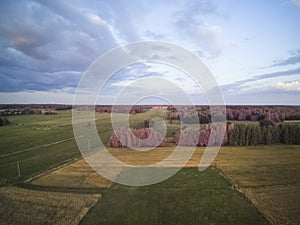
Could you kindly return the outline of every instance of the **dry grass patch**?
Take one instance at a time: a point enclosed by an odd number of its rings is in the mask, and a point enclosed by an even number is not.
[[[176,147],[159,147],[149,151],[145,151],[144,149],[139,150],[135,150],[124,148],[109,148],[108,150],[114,157],[128,165],[137,166],[146,166],[153,165],[157,164],[157,166],[167,167],[170,166],[174,167],[179,166],[180,160],[176,160],[179,158],[180,159],[184,158],[185,154],[189,151],[193,151],[193,148],[185,147],[181,150],[178,150],[177,157],[175,158],[170,157],[173,152],[174,152]],[[205,148],[196,148],[195,152],[185,165],[185,167],[195,167],[199,166],[200,160]]]
[[[268,220],[274,224],[300,224],[300,150],[300,146],[294,146],[283,145],[279,146],[240,147],[223,147],[215,160],[214,165],[220,169],[224,175],[232,181],[240,191],[244,193],[249,200],[265,215]]]
[[[100,199],[101,195],[97,194],[90,195],[84,194],[49,192],[30,190],[14,187],[2,187],[0,190],[0,224],[3,225],[36,224],[53,225],[74,225],[79,223],[93,205]]]
[[[299,208],[300,200],[300,184],[296,185],[271,186],[256,188],[243,188],[243,192],[247,198],[251,200],[258,209],[259,211],[263,212],[266,217],[273,224],[280,224],[291,225],[300,224],[300,206]]]
[[[107,188],[111,186],[112,182],[101,176],[89,166],[87,162],[83,159],[77,161],[62,167],[36,179],[31,182],[32,184],[42,186],[60,187],[75,188]]]
[[[105,178],[100,175],[92,168],[89,165],[84,159],[82,159],[75,162],[68,164],[43,175],[31,181],[33,185],[53,187],[82,188],[109,188],[113,182]],[[124,148],[120,149],[121,148],[116,149],[112,148],[107,149],[114,157],[128,165],[135,166],[143,166],[157,163],[167,158],[174,151],[175,147],[164,147],[160,148],[157,148],[150,151],[138,151]],[[97,162],[97,159],[102,157],[96,153],[89,156],[92,162],[94,160],[95,167],[100,167],[103,172],[107,173],[115,180],[119,174],[124,169],[112,164],[109,165]],[[198,148],[185,166],[188,167],[195,167],[199,166],[199,162],[205,148]],[[179,165],[180,161],[174,159],[170,159],[165,162],[157,165],[163,167],[175,167]],[[184,154],[188,151],[185,150],[178,154]],[[106,167],[109,171],[105,171]]]
[[[257,187],[269,185],[278,185],[295,184],[300,183],[300,146],[276,145],[278,146],[267,146],[245,147],[222,147],[213,165],[214,165],[222,170],[224,174],[236,183],[240,187]]]

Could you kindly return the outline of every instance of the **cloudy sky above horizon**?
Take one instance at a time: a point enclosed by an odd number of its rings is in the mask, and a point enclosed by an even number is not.
[[[61,103],[72,104],[76,88],[80,79],[91,63],[110,50],[124,44],[140,41],[154,40],[169,42],[185,48],[199,57],[209,68],[222,90],[226,104],[288,104],[299,105],[300,101],[300,0],[276,0],[254,1],[231,0],[223,1],[196,0],[152,1],[148,0],[130,1],[109,1],[85,0],[63,1],[56,0],[48,1],[7,1],[0,1],[0,103]],[[114,75],[103,90],[102,103],[110,105],[119,91],[142,77],[161,77],[174,81],[191,96],[195,104],[206,103],[199,93],[201,92],[185,74],[175,69],[148,63],[124,68]],[[166,96],[176,94],[166,87],[163,91]],[[149,93],[154,90],[149,87],[143,87]]]

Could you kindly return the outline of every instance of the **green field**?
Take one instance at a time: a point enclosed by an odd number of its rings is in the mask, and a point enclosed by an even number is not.
[[[9,202],[9,198],[17,203],[0,205],[0,211],[12,213],[1,215],[5,222],[22,221],[22,215],[26,216],[26,221],[39,217],[39,211],[27,210],[24,215],[22,208],[32,200],[32,207],[38,209],[42,193],[49,192],[49,196],[55,196],[60,203],[55,206],[48,200],[43,199],[43,212],[48,221],[52,221],[47,212],[59,213],[62,206],[65,216],[72,215],[83,208],[81,224],[270,224],[300,224],[300,149],[299,145],[286,145],[235,147],[222,147],[220,152],[210,168],[203,172],[198,171],[197,166],[205,148],[197,148],[189,163],[174,176],[160,183],[144,187],[129,187],[110,182],[98,176],[83,160],[76,161],[72,159],[80,159],[80,154],[73,136],[70,111],[62,111],[55,115],[26,115],[9,117],[11,124],[0,128],[0,184],[11,183],[22,187],[17,190],[18,196],[12,196],[9,186],[0,190],[1,198]],[[174,147],[162,147],[149,152],[139,152],[128,149],[108,149],[112,154],[123,162],[134,165],[150,164],[165,158],[172,153]],[[85,207],[86,202],[80,200],[75,211],[63,203],[66,195],[55,195],[56,191],[66,193],[69,199],[78,199],[78,193],[83,193],[92,198],[92,194],[101,194],[101,199],[88,211]],[[107,143],[112,131],[109,113],[96,113],[96,126],[103,143]],[[164,115],[159,111],[147,111],[146,113],[130,115],[130,126],[137,128],[143,127],[145,119]],[[167,137],[173,136],[180,128],[180,123],[176,121],[167,121]],[[125,171],[113,171],[117,176],[121,177]],[[24,199],[24,193],[30,193],[31,199]],[[20,167],[21,177],[18,176],[17,162]],[[52,224],[61,224],[62,221],[57,221]],[[63,218],[55,214],[56,218]],[[29,177],[30,184],[26,181]]]
[[[15,116],[8,117],[11,125],[0,127],[0,178],[2,178],[2,182],[9,181],[25,179],[40,172],[59,165],[80,155],[73,133],[72,126],[72,116],[71,111],[59,111],[58,115],[48,115],[38,114]],[[104,144],[106,144],[113,131],[111,125],[110,113],[96,113],[96,126],[99,133]],[[145,118],[149,118],[161,115],[161,112],[150,112],[130,116],[130,125],[138,128],[143,126]],[[18,175],[17,161],[19,164],[21,176]]]
[[[187,225],[202,224],[250,224],[269,224],[249,202],[243,195],[232,189],[230,184],[215,170],[209,169],[202,173],[196,168],[184,168],[171,178],[160,183],[144,187],[131,187],[115,184],[103,194],[102,200],[97,203],[82,221],[80,225],[105,224],[145,224],[154,225],[163,224],[178,225],[183,224]]]

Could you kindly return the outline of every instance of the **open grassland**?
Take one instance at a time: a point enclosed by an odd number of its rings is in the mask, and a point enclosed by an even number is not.
[[[0,190],[0,224],[3,225],[37,224],[52,225],[77,225],[93,205],[100,199],[101,195],[99,194],[75,194],[37,191],[24,189],[15,187],[2,187]]]

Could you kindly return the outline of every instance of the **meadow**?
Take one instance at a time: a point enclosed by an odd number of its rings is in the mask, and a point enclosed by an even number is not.
[[[287,145],[222,147],[212,166],[203,172],[198,171],[199,162],[205,148],[197,147],[193,155],[184,168],[171,178],[160,183],[144,187],[130,187],[111,182],[98,174],[81,158],[73,136],[70,111],[62,111],[55,115],[26,115],[9,117],[11,124],[0,128],[0,171],[1,183],[5,186],[0,188],[1,201],[0,206],[1,224],[20,224],[20,221],[43,220],[45,224],[231,224],[300,224],[300,175],[300,145]],[[106,148],[110,153],[120,160],[131,165],[148,165],[164,159],[173,152],[174,146],[159,148],[146,152],[132,150],[124,148]],[[96,124],[103,143],[107,142],[112,132],[109,113],[96,113]],[[143,127],[145,118],[164,115],[157,111],[149,111],[141,114],[130,115],[130,125],[137,128]],[[167,123],[168,130],[167,137],[171,136],[178,131],[180,123]],[[128,171],[116,170],[111,172],[117,179]],[[20,166],[21,176],[18,176],[17,161]],[[81,215],[76,218],[74,214]],[[159,170],[164,168],[155,168]],[[13,184],[9,186],[4,184]]]

